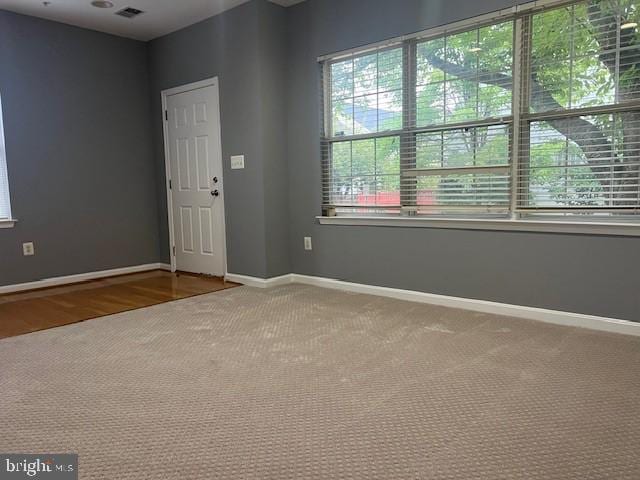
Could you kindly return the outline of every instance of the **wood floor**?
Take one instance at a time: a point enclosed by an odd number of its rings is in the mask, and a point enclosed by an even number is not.
[[[236,283],[226,282],[222,279],[183,273],[172,273],[158,270],[45,289],[10,294],[0,295],[0,339],[69,324],[103,316],[234,287]]]

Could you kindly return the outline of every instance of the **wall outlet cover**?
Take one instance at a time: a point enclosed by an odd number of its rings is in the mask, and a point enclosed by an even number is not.
[[[234,155],[236,156],[231,156],[231,169],[235,170],[240,169],[244,169],[245,167],[245,159],[244,155]]]
[[[23,255],[26,256],[33,256],[35,253],[34,246],[33,242],[26,242],[28,243],[23,243]]]

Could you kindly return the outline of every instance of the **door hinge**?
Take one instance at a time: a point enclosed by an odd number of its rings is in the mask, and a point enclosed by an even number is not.
[[[169,189],[172,189],[172,181],[173,180],[169,179]]]
[[[175,244],[172,248],[173,252],[173,255],[175,258],[176,254],[176,249]]]
[[[168,110],[165,110],[165,121],[168,121]]]

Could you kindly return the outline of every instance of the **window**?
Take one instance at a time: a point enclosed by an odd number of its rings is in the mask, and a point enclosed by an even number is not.
[[[485,17],[366,49],[322,60],[324,85],[325,118],[322,142],[324,215],[367,214],[522,218],[534,216],[557,216],[592,219],[640,213],[640,0],[585,0],[542,9],[534,5]]]
[[[401,131],[403,124],[403,48],[391,48],[337,62],[331,63],[331,131],[335,141],[330,144],[331,169],[326,192],[331,201],[343,207],[400,207],[400,135],[385,133]]]
[[[523,20],[525,41],[522,56],[528,60],[528,96],[523,101],[523,130],[518,180],[518,204],[522,212],[633,212],[640,207],[640,36],[637,29],[640,18],[640,0],[610,0],[582,2],[538,13]]]
[[[509,207],[509,174],[510,170],[509,143],[511,132],[513,22],[504,22],[416,43],[416,108],[415,123],[410,134],[410,149],[415,145],[415,158],[412,151],[404,166],[403,176],[414,181],[407,186],[415,190],[414,196],[406,195],[417,213],[433,213],[485,211],[506,212]]]
[[[6,160],[6,155],[2,114],[2,109],[1,98],[0,100],[0,222],[12,219],[11,218],[10,200],[9,196],[8,179]]]

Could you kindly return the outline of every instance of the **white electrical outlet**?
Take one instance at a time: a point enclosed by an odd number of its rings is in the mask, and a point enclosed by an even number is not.
[[[35,253],[34,246],[33,242],[26,242],[28,243],[23,243],[23,255],[26,256],[33,256]]]
[[[244,155],[234,155],[236,156],[231,156],[231,169],[235,170],[238,169],[243,169],[245,168]]]
[[[311,237],[304,237],[304,246],[305,250],[310,251],[312,250],[312,241]]]

